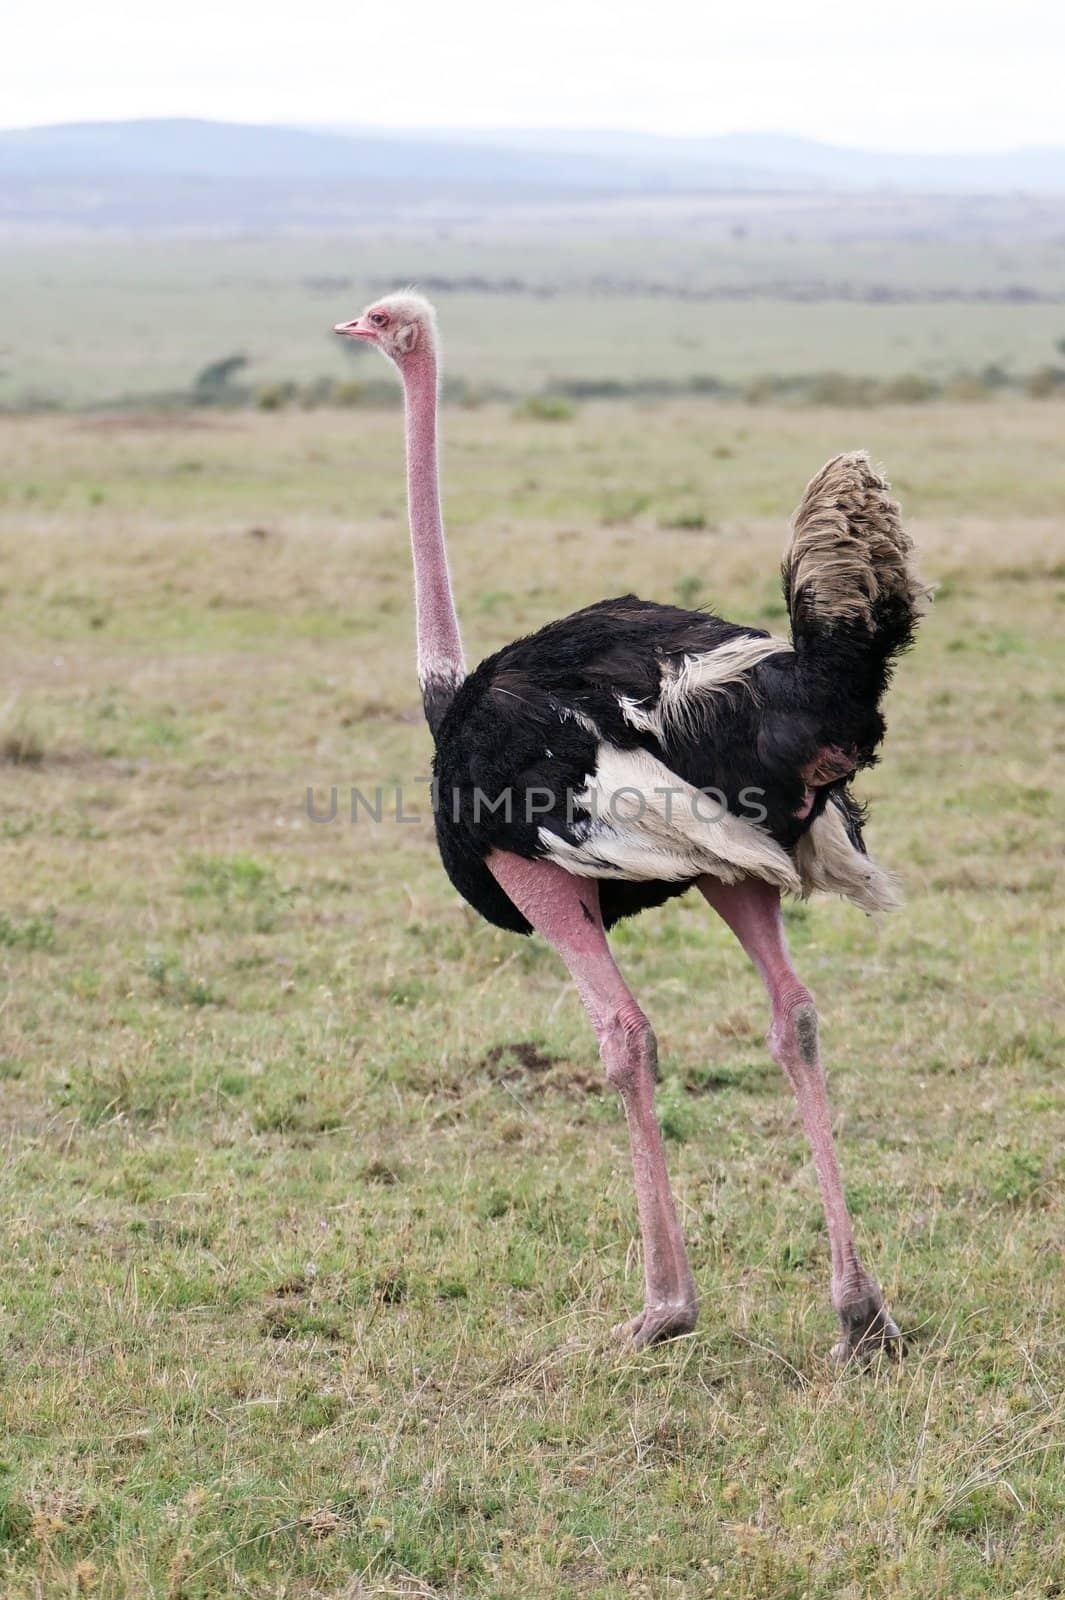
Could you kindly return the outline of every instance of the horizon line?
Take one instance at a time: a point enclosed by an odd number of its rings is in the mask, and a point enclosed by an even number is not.
[[[269,129],[338,138],[362,135],[423,138],[434,142],[467,137],[477,140],[547,134],[556,137],[619,137],[692,144],[731,140],[783,140],[830,150],[870,156],[939,159],[982,159],[1065,150],[1065,132],[1058,143],[1049,141],[998,146],[939,148],[853,143],[801,132],[763,127],[753,129],[733,128],[711,132],[676,132],[661,128],[602,124],[583,126],[544,123],[471,125],[358,123],[287,120],[187,112],[128,115],[89,115],[60,121],[22,122],[0,125],[0,135],[86,127],[178,123]]]

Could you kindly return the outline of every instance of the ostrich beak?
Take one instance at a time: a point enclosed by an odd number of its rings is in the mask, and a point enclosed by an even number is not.
[[[344,323],[340,323],[334,326],[334,332],[341,336],[371,340],[375,337],[374,331],[360,326],[360,318]]]

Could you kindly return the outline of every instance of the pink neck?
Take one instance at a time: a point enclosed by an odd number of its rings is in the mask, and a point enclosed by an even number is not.
[[[437,451],[437,374],[435,352],[425,348],[407,357],[401,364],[405,395],[408,501],[415,581],[418,670],[422,686],[433,679],[459,683],[465,676],[464,656],[451,588],[440,503]]]

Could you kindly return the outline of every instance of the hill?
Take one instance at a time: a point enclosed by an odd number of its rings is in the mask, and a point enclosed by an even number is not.
[[[706,139],[680,139],[630,133],[502,130],[488,133],[396,132],[359,128],[300,128],[180,119],[74,124],[0,131],[0,227],[19,229],[90,228],[220,230],[346,227],[381,221],[485,216],[546,207],[581,207],[611,199],[653,201],[672,196],[823,193],[865,191],[1032,193],[1065,192],[1065,149],[1034,149],[994,155],[900,155],[844,149],[781,135],[745,134]]]

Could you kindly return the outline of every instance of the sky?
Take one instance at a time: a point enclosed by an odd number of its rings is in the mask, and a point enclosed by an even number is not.
[[[151,116],[200,116],[245,121],[408,127],[632,129],[691,135],[752,131],[786,132],[879,150],[991,151],[1035,144],[1065,144],[1065,6],[1058,0],[893,0],[892,4],[804,0],[534,0],[308,0],[271,7],[270,0],[39,0],[8,10],[0,70],[0,126]]]

